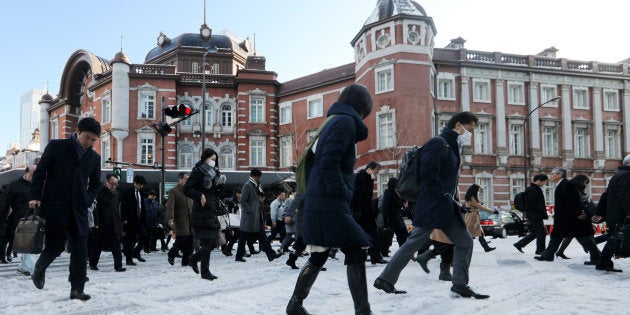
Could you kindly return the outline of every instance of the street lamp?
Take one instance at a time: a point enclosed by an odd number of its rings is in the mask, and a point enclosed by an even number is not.
[[[528,174],[528,162],[527,157],[528,157],[527,153],[528,149],[527,142],[528,135],[527,130],[527,125],[529,117],[537,110],[543,106],[551,102],[557,101],[562,97],[558,96],[557,96],[553,98],[542,103],[535,108],[530,111],[526,116],[524,122],[524,142],[523,140],[524,146],[523,154],[524,168],[524,174],[525,182],[524,180],[525,190],[527,187],[527,182],[529,177]]]
[[[201,152],[203,153],[205,150],[205,129],[206,121],[205,123],[206,115],[205,105],[206,91],[206,56],[210,53],[206,50],[202,58],[202,102],[200,110],[202,114],[201,123]]]

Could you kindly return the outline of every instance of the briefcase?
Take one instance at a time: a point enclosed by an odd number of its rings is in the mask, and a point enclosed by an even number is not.
[[[13,250],[15,253],[32,254],[38,254],[42,252],[43,248],[45,229],[45,219],[38,215],[38,209],[29,209],[24,217],[19,220],[15,232],[15,237],[13,243]]]

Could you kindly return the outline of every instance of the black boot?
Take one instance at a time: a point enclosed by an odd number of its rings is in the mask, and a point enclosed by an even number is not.
[[[440,263],[440,269],[439,280],[446,281],[452,281],[452,276],[450,271],[451,265],[446,263]]]
[[[45,282],[45,272],[47,268],[52,262],[56,257],[52,255],[47,252],[42,252],[42,253],[36,262],[33,273],[32,272],[31,278],[35,286],[39,289],[43,289]]]
[[[208,249],[202,247],[200,250],[199,255],[200,256],[201,256],[200,262],[201,260],[200,268],[201,266],[201,277],[202,279],[213,280],[218,278],[214,275],[210,273],[209,269],[210,255],[211,251]]]
[[[197,264],[199,261],[200,260],[199,256],[200,254],[198,250],[197,252],[196,252],[190,256],[189,255],[188,262],[189,264],[192,268],[195,273],[199,274],[199,270]]]
[[[416,256],[416,261],[426,273],[430,272],[428,268],[427,264],[429,260],[435,258],[436,254],[431,250],[429,249],[424,252],[423,253]]]
[[[296,282],[296,285],[292,296],[286,308],[286,313],[289,315],[310,315],[302,305],[303,300],[307,297],[318,275],[320,269],[314,265],[312,265],[310,261],[305,264],[300,273]]]
[[[479,236],[479,241],[482,246],[483,247],[485,252],[489,252],[496,249],[495,247],[490,247],[488,244],[488,243],[482,235],[480,238]]]
[[[286,261],[286,265],[290,266],[293,269],[299,269],[295,264],[298,257],[298,256],[293,253],[290,253],[289,256],[288,260]]]
[[[368,301],[368,295],[366,275],[365,266],[365,263],[348,265],[347,266],[347,279],[350,291],[353,299],[355,310],[355,314],[360,315],[367,315],[372,314],[370,309],[370,305]]]

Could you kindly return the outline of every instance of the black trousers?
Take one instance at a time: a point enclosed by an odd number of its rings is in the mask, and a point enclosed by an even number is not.
[[[259,243],[259,250],[266,252],[267,257],[271,257],[275,255],[275,253],[272,248],[266,236],[265,232],[262,227],[258,232],[249,232],[239,231],[239,237],[236,255],[236,259],[242,259],[245,253],[245,246],[250,236],[256,237]]]
[[[536,220],[529,220],[529,224],[530,232],[524,237],[513,245],[520,247],[524,247],[536,238],[536,253],[541,253],[545,250],[546,242],[546,230],[542,219],[538,219]]]
[[[114,261],[114,268],[117,269],[122,267],[122,254],[120,244],[120,237],[112,231],[100,231],[100,230],[92,235],[92,240],[91,247],[89,255],[89,265],[93,267],[97,267],[100,257],[100,255],[106,245],[110,248]]]
[[[176,235],[175,241],[168,253],[168,257],[175,257],[178,251],[182,250],[182,265],[187,267],[188,263],[188,258],[193,252],[193,235]]]
[[[352,265],[361,264],[365,263],[367,256],[366,251],[360,247],[356,246],[357,247],[343,247],[339,249],[344,253],[345,257],[344,262],[345,265]],[[311,264],[319,268],[323,267],[326,261],[329,257],[329,253],[332,248],[328,248],[325,252],[312,252],[309,261]]]
[[[161,246],[161,248],[166,248],[166,244],[164,240],[164,229],[161,227],[157,226],[150,229],[147,229],[147,237],[145,241],[145,245],[144,250],[145,252],[156,251],[156,243],[159,239]]]
[[[69,280],[71,283],[71,289],[83,292],[86,279],[87,261],[87,237],[81,237],[75,232],[69,232],[69,245],[71,252],[70,257],[69,274]],[[37,261],[34,270],[35,275],[46,271],[47,267],[65,250],[66,235],[52,234],[47,233],[44,240],[44,249]]]
[[[285,225],[283,221],[279,220],[278,220],[274,222],[276,223],[275,227],[271,228],[270,234],[268,237],[268,241],[271,243],[274,239],[278,238],[281,241],[285,238],[286,234]]]
[[[124,237],[123,242],[124,243],[123,252],[127,259],[131,259],[135,256],[139,256],[143,248],[144,243],[147,237],[147,233],[146,229],[143,224],[139,223],[135,226],[127,226],[127,235]]]

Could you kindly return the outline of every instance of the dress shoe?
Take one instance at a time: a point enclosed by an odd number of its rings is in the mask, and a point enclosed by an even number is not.
[[[259,254],[260,252],[261,251],[257,251],[253,250],[255,251],[250,251],[251,256],[252,255]]]
[[[172,265],[174,265],[174,259],[176,258],[169,256],[167,259],[169,264]]]
[[[1,258],[0,259],[0,264],[8,264],[9,262],[3,257]]]
[[[123,267],[119,267],[114,269],[116,270],[114,271],[119,272],[125,272],[127,269]]]
[[[251,257],[251,254],[247,253],[246,255],[245,253],[245,257]]]
[[[146,262],[146,260],[139,255],[137,255],[133,257],[136,258],[138,261],[142,262]]]
[[[77,299],[82,301],[86,301],[90,299],[92,297],[80,291],[76,290],[72,290],[70,294],[70,299]]]
[[[43,289],[45,284],[45,277],[44,273],[40,274],[36,274],[35,271],[31,276],[31,278],[36,288],[41,289]]]
[[[523,253],[525,252],[521,249],[524,248],[516,244],[513,244],[513,245],[519,252]]]
[[[29,276],[31,275],[29,271],[25,271],[18,269],[17,268],[17,272],[25,276]]]
[[[588,260],[590,261],[586,261],[585,260],[584,265],[597,265],[601,262],[598,260]]]
[[[534,259],[541,261],[552,261],[554,260],[552,256],[552,258],[548,258],[544,257],[542,255],[540,256],[535,256]]]
[[[382,259],[376,260],[372,260],[371,263],[372,265],[381,264],[387,264],[388,262],[388,261],[381,258]]]
[[[540,250],[542,251],[535,251],[536,256],[537,255],[541,255],[544,250]]]
[[[596,270],[599,270],[613,272],[622,272],[622,270],[620,269],[615,269],[613,264],[611,263],[606,264],[600,262],[600,263],[596,265]]]
[[[468,286],[460,284],[456,284],[451,287],[451,291],[460,296],[465,298],[469,298],[472,297],[476,299],[485,299],[489,298],[489,295],[479,294],[475,292]]]
[[[562,253],[558,253],[557,252],[556,257],[559,257],[563,259],[572,259],[568,257]]]
[[[379,277],[374,281],[374,282],[373,286],[378,289],[385,291],[387,293],[400,294],[404,294],[408,292],[404,291],[398,290],[392,284]]]
[[[218,277],[212,274],[212,273],[208,273],[206,274],[202,274],[201,278],[204,279],[212,281],[213,280],[217,279]]]
[[[7,255],[7,258],[6,259],[8,262],[12,262],[13,260],[11,255]]]
[[[126,265],[132,266],[136,266],[137,265],[134,261],[133,263],[133,260],[127,260],[126,263]]]
[[[246,260],[242,258],[236,258],[235,261],[242,262],[246,262]]]
[[[270,262],[276,259],[277,258],[281,257],[284,254],[280,253],[274,253],[270,255],[268,255],[268,259]]]
[[[224,249],[221,251],[224,255],[228,257],[231,256],[232,256],[232,254],[231,250],[230,250],[226,248],[227,249]]]
[[[94,271],[98,271],[100,269],[98,267],[94,266],[89,266],[89,269]]]
[[[320,267],[320,271],[327,271],[327,268],[326,267],[322,267],[321,269]]]

